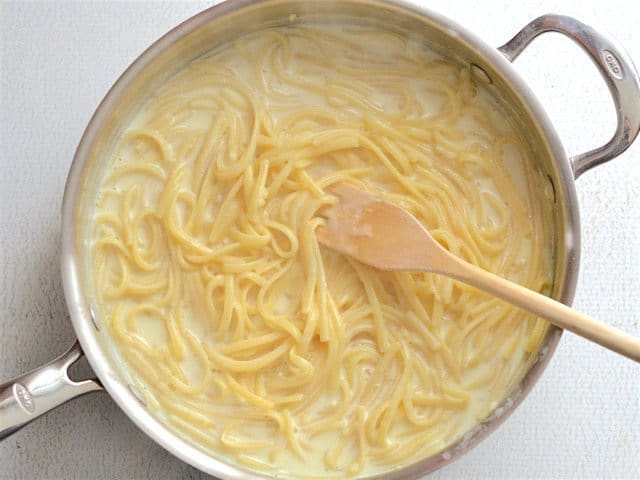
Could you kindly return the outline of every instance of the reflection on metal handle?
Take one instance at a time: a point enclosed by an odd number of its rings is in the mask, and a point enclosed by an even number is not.
[[[103,389],[96,379],[77,382],[71,380],[68,376],[68,368],[82,355],[82,351],[77,341],[72,348],[55,360],[29,373],[14,379],[0,386],[0,440],[5,438],[36,418],[54,408],[78,396]]]
[[[615,105],[617,118],[617,128],[612,138],[603,146],[570,158],[575,178],[591,168],[616,157],[629,147],[640,130],[640,78],[632,61],[621,46],[613,39],[570,17],[560,15],[548,14],[535,19],[499,49],[510,61],[514,60],[538,34],[552,31],[560,33],[570,38],[586,51],[598,68],[609,88]]]

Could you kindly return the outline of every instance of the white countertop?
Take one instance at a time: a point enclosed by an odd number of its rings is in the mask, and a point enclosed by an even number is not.
[[[190,1],[68,2],[25,2],[0,0],[0,361],[0,382],[38,366],[60,354],[73,343],[74,333],[67,316],[59,272],[60,209],[65,179],[76,145],[95,107],[117,77],[141,51],[168,29],[207,6],[209,2]],[[507,422],[468,455],[432,475],[429,479],[470,478],[636,478],[640,471],[640,366],[569,334],[565,334],[554,358],[531,394]],[[0,443],[0,478],[199,478],[205,476],[167,453],[135,427],[103,392],[68,403]],[[577,182],[583,226],[583,256],[574,307],[640,337],[640,140],[619,158],[586,174]],[[546,107],[569,153],[578,153],[604,143],[613,130],[614,112],[606,89],[592,65],[578,48],[557,35],[545,35],[533,44],[516,64]],[[502,0],[488,1],[424,2],[465,26],[493,45],[501,45],[532,18],[547,12],[567,13],[613,33],[640,65],[640,2],[634,0],[604,2],[595,0],[513,2]]]

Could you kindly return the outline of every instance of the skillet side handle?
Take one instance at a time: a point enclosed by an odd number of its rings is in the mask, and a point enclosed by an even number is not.
[[[6,438],[19,429],[50,410],[72,399],[85,394],[104,389],[97,380],[93,379],[76,382],[68,378],[68,368],[83,354],[78,341],[65,353],[53,361],[22,376],[0,385],[0,441]]]
[[[591,168],[614,158],[626,150],[636,138],[640,129],[640,77],[631,59],[625,51],[614,39],[571,17],[553,14],[548,14],[533,20],[498,50],[509,60],[514,61],[518,56],[535,37],[546,32],[557,32],[566,36],[578,44],[590,57],[603,77],[611,93],[616,110],[617,126],[614,135],[605,145],[587,152],[571,157],[570,161],[575,179]]]

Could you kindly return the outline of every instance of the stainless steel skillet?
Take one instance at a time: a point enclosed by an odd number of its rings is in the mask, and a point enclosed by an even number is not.
[[[83,248],[76,239],[82,237],[83,199],[91,196],[91,172],[98,168],[98,153],[107,147],[120,122],[138,105],[143,92],[167,72],[173,71],[199,49],[263,25],[289,21],[289,14],[296,13],[300,22],[323,16],[333,18],[370,19],[413,31],[445,49],[461,61],[472,64],[480,77],[485,75],[531,130],[531,143],[541,152],[540,161],[550,176],[555,190],[557,203],[558,247],[555,296],[569,302],[575,286],[578,265],[579,239],[578,215],[570,163],[544,113],[536,101],[505,59],[462,28],[434,14],[402,4],[384,2],[375,13],[368,6],[379,2],[341,2],[338,10],[330,1],[323,4],[298,2],[291,6],[285,2],[231,2],[202,13],[171,32],[144,54],[122,77],[97,111],[79,147],[70,175],[66,193],[63,226],[64,235],[63,272],[67,301],[77,334],[97,374],[111,394],[132,418],[157,440],[179,456],[207,471],[223,475],[230,474],[225,470],[214,470],[206,458],[201,461],[171,437],[165,429],[150,417],[143,406],[136,405],[135,395],[128,391],[127,383],[119,374],[116,363],[102,343],[100,332],[92,326],[90,303],[83,279],[86,274]],[[587,28],[565,17],[548,16],[531,25],[501,50],[511,57],[529,37],[550,29],[562,30],[589,45],[603,72],[618,92],[620,128],[609,147],[572,159],[573,170],[577,174],[620,153],[634,137],[638,121],[637,77],[629,60],[614,44]],[[65,381],[66,366],[72,361],[73,354],[49,369],[17,381],[23,388],[10,384],[1,396],[2,418],[13,409],[21,415],[17,423],[21,423],[69,398],[99,388],[91,381],[78,385]],[[545,352],[522,383],[520,392],[511,398],[511,405],[518,402],[540,374],[558,340],[559,332],[553,331],[547,339]],[[444,453],[454,456],[476,443],[481,436],[476,433],[459,448]],[[413,471],[426,471],[439,465],[437,458],[429,463],[424,462]],[[496,417],[483,426],[485,432],[493,430],[499,421]],[[507,412],[513,410],[511,406],[500,410]]]

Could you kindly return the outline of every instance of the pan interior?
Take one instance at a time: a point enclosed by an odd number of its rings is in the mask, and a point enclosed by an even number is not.
[[[109,94],[87,131],[74,165],[78,184],[68,188],[67,197],[73,199],[73,246],[70,259],[74,276],[72,297],[76,300],[71,307],[76,328],[92,365],[111,393],[127,412],[145,410],[144,404],[125,407],[139,401],[129,386],[135,384],[105,338],[100,314],[89,299],[95,298],[91,291],[90,220],[101,179],[116,143],[150,94],[181,70],[191,61],[209,52],[214,48],[258,29],[275,26],[315,24],[319,23],[378,26],[408,35],[444,55],[450,60],[468,68],[496,99],[505,113],[511,117],[533,153],[538,168],[548,180],[545,187],[556,232],[555,273],[553,296],[559,298],[568,292],[564,282],[571,245],[567,241],[565,226],[569,216],[563,202],[565,179],[543,128],[520,92],[516,90],[496,59],[479,50],[470,38],[445,26],[436,18],[429,18],[390,4],[381,5],[374,9],[361,3],[327,2],[312,5],[305,2],[268,2],[264,4],[214,8],[163,38],[134,64]],[[219,462],[201,454],[153,420],[142,421],[139,416],[137,424],[144,424],[145,430],[170,439],[162,442],[176,454],[211,473],[230,472]],[[422,462],[404,470],[433,468],[454,455],[446,452],[444,456]],[[552,348],[557,340],[556,330],[551,330],[542,348]],[[509,411],[514,399],[507,399],[505,404],[496,408],[496,412]],[[477,429],[457,446],[471,444]]]

